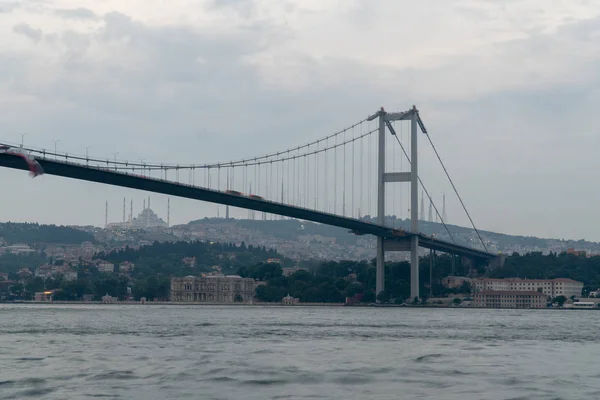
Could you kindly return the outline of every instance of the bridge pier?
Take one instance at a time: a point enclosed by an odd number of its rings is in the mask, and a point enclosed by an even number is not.
[[[378,164],[377,207],[377,221],[379,225],[385,225],[385,133],[386,127],[385,118],[386,114],[382,106],[379,113],[378,124]],[[384,239],[383,237],[377,237],[376,277],[376,295],[378,295],[385,290],[385,281],[384,277],[385,271],[385,262]]]
[[[418,187],[419,183],[418,178],[417,124],[418,112],[414,105],[413,108],[405,112],[395,113],[387,113],[383,108],[375,114],[369,117],[369,121],[378,118],[378,173],[377,196],[377,223],[385,226],[385,184],[389,182],[411,182],[411,233],[415,234],[411,239],[410,249],[411,255],[411,299],[419,298],[419,280],[418,249],[419,245],[418,230]],[[402,172],[385,173],[385,153],[386,125],[390,130],[392,135],[396,134],[389,122],[398,120],[411,120],[411,158],[410,162],[411,168],[410,173]],[[385,290],[385,250],[383,237],[377,237],[376,275],[376,295]]]
[[[385,262],[384,237],[377,237],[377,245],[376,243],[377,248],[376,267],[376,294],[378,294],[384,290],[385,286],[384,278],[385,270],[384,271]]]
[[[411,172],[410,176],[411,188],[411,233],[415,234],[411,241],[411,299],[420,298],[419,287],[419,267],[418,250],[419,242],[417,234],[419,233],[418,228],[418,214],[419,210],[418,197],[418,158],[417,143],[418,139],[417,130],[417,112],[415,106],[411,115]]]

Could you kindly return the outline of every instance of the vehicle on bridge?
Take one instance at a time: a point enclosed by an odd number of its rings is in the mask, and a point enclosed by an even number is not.
[[[252,199],[263,200],[264,200],[264,198],[260,196],[252,194],[251,193],[248,197]]]
[[[226,190],[225,193],[239,196],[243,196],[243,193],[239,192],[240,191],[230,190]]]
[[[30,172],[30,176],[35,177],[44,174],[44,170],[34,157],[28,152],[21,148],[8,146],[9,145],[0,145],[0,154],[5,154],[14,155],[22,158],[27,164]]]

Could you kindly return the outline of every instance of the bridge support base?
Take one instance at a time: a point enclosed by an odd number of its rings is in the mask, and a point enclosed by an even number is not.
[[[504,264],[506,260],[506,256],[502,254],[489,261],[488,266],[488,270],[493,270],[499,268],[500,268],[505,265]]]
[[[411,257],[411,300],[414,300],[416,298],[420,298],[419,289],[419,259],[418,252],[419,240],[418,236],[413,236],[411,239],[411,251],[410,249]]]
[[[377,245],[376,243],[377,248],[376,267],[376,295],[379,295],[385,288],[384,278],[385,258],[384,242],[384,238],[380,237],[377,237]]]

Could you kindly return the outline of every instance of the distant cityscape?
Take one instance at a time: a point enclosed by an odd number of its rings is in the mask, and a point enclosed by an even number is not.
[[[246,246],[275,250],[283,258],[270,258],[263,261],[272,264],[281,264],[282,276],[289,278],[306,269],[300,265],[303,261],[327,262],[349,260],[354,262],[369,261],[374,257],[375,240],[368,236],[357,236],[339,228],[267,215],[261,220],[243,220],[227,218],[208,218],[170,227],[170,202],[167,211],[166,221],[151,208],[151,200],[148,196],[139,215],[134,216],[132,202],[126,216],[126,200],[123,201],[123,219],[118,222],[108,221],[108,203],[105,214],[105,227],[85,226],[70,226],[73,232],[80,232],[90,239],[78,242],[51,243],[46,240],[22,242],[0,236],[0,256],[30,257],[43,254],[36,265],[20,268],[11,275],[3,271],[0,260],[0,290],[12,284],[26,285],[34,279],[74,282],[91,273],[103,276],[118,276],[135,283],[136,263],[131,260],[112,262],[98,256],[138,250],[156,243],[182,242],[227,243],[240,248]],[[442,288],[459,293],[442,298],[429,299],[430,304],[460,304],[478,307],[523,308],[540,308],[563,297],[562,304],[578,306],[584,283],[565,278],[535,280],[518,278],[498,279],[480,276],[451,276],[440,277]],[[170,278],[169,295],[162,299],[176,302],[247,303],[255,302],[255,292],[267,282],[237,275],[234,270],[225,271],[222,266],[214,265],[210,271]],[[563,253],[580,257],[591,258],[600,254],[600,244],[591,242],[533,238],[481,232],[490,250],[511,255],[515,253],[525,254],[537,252],[541,254]],[[449,225],[455,240],[465,243],[477,243],[476,234],[470,229]],[[422,232],[443,237],[447,234],[441,224],[422,220]],[[33,301],[50,301],[57,289],[36,291]],[[181,257],[177,262],[193,271],[198,261],[195,257]],[[388,262],[407,262],[407,254],[388,252]],[[136,297],[130,285],[118,296],[123,300],[133,301]],[[286,305],[298,304],[301,300],[288,294],[277,299]],[[404,228],[410,221],[388,217],[388,224]],[[345,302],[350,304],[361,303],[363,293],[346,297]],[[90,294],[82,294],[79,300],[90,301],[99,296]],[[101,297],[103,302],[114,302],[118,298],[107,294]],[[356,273],[349,273],[342,278],[348,282],[356,280]],[[600,302],[595,292],[590,292],[593,306]],[[222,254],[217,257],[235,259],[235,254]]]
[[[303,259],[339,260],[344,259],[358,260],[374,258],[375,240],[369,236],[356,236],[340,228],[329,227],[309,222],[303,222],[268,214],[261,215],[259,220],[254,219],[253,213],[249,213],[249,220],[244,220],[229,218],[229,210],[226,206],[226,218],[207,218],[181,225],[170,226],[170,202],[168,203],[166,221],[150,208],[151,198],[144,199],[142,211],[134,218],[133,211],[133,202],[128,203],[130,213],[126,216],[126,200],[123,201],[123,217],[121,222],[108,222],[108,202],[106,215],[105,232],[93,226],[75,227],[97,235],[101,242],[113,242],[130,243],[135,246],[148,244],[146,238],[153,240],[158,237],[168,240],[203,240],[253,244],[275,249],[282,254],[290,258]],[[504,254],[539,252],[543,254],[558,253],[565,251],[592,257],[600,255],[600,243],[581,240],[571,240],[517,236],[485,231],[480,231],[489,251]],[[429,203],[429,219],[425,220],[425,205],[421,198],[420,229],[423,233],[433,235],[444,240],[451,240],[444,226],[434,218]],[[457,243],[477,248],[482,247],[473,229],[447,224],[453,238]],[[390,215],[386,220],[386,225],[410,230],[410,219],[402,220]],[[390,252],[385,255],[389,260],[396,261],[407,260],[407,255],[401,252]],[[279,233],[283,229],[287,230],[286,235],[274,234],[270,228],[279,222],[283,228],[274,230]],[[303,232],[302,226],[309,226],[318,228]],[[362,218],[376,223],[374,218],[367,215]],[[443,214],[446,219],[445,200]],[[422,254],[426,254],[426,250],[421,248]],[[294,224],[285,223],[293,220]]]

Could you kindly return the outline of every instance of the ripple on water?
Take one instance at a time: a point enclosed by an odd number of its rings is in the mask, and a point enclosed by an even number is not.
[[[232,382],[237,381],[239,380],[228,376],[218,376],[216,377],[212,377],[205,379],[208,380],[218,382]]]
[[[358,385],[368,383],[373,381],[374,379],[369,376],[361,374],[350,374],[346,375],[340,376],[330,379],[334,382],[339,383],[345,385]]]
[[[435,354],[429,354],[417,357],[415,360],[417,362],[429,362],[439,358],[445,357],[443,355],[438,353],[433,353]]]
[[[87,378],[90,380],[124,380],[137,379],[133,371],[126,370],[124,371],[115,371],[103,372]]]
[[[49,387],[44,387],[46,388],[33,388],[25,390],[19,393],[17,398],[30,397],[44,396],[45,395],[53,392],[57,389]]]
[[[249,380],[241,380],[240,383],[244,385],[268,386],[275,385],[282,385],[288,383],[289,383],[289,381],[284,379],[251,379]]]

